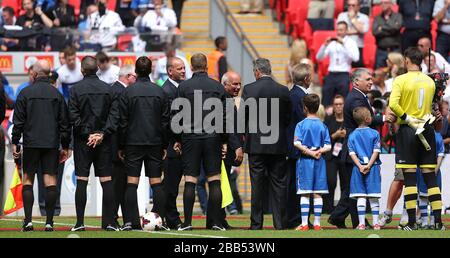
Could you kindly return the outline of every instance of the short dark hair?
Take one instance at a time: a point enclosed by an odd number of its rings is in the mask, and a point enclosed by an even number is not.
[[[335,95],[335,96],[333,100],[334,103],[334,100],[339,99],[343,99],[341,100],[345,101],[345,97],[342,95],[339,94]]]
[[[320,97],[316,94],[307,94],[303,99],[303,106],[307,108],[309,113],[317,113],[318,110],[320,105]]]
[[[225,43],[226,37],[222,36],[218,36],[215,40],[214,42],[217,49],[221,45],[224,41]]]
[[[97,53],[95,57],[96,58],[98,63],[102,63],[109,62],[110,60],[109,56],[105,53],[101,51]]]
[[[82,59],[81,66],[81,67],[85,75],[95,75],[98,69],[97,61],[95,57],[91,56],[86,56]]]
[[[64,57],[72,56],[76,55],[76,49],[74,47],[70,46],[68,47],[67,47],[63,50],[64,54]]]
[[[416,47],[410,47],[406,49],[404,53],[405,58],[409,58],[413,64],[414,64],[420,67],[424,58],[424,56],[422,52]]]
[[[202,71],[207,69],[207,58],[204,54],[200,53],[195,53],[191,58],[191,64],[194,71]]]
[[[7,6],[3,8],[3,12],[9,13],[11,16],[16,16],[14,15],[15,13],[15,12],[13,8],[9,6]]]
[[[367,117],[372,115],[371,114],[370,111],[365,107],[358,107],[354,109],[352,113],[353,113],[353,118],[358,125],[360,125],[364,124]]]
[[[337,26],[342,24],[346,26],[347,29],[348,27],[348,26],[347,22],[343,21],[339,21],[336,26],[337,28]]]
[[[145,56],[141,56],[136,60],[135,67],[135,71],[139,78],[140,77],[148,77],[150,74],[152,70],[152,62],[149,58]]]

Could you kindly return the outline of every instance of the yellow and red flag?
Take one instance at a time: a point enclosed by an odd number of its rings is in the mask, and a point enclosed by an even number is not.
[[[22,208],[23,208],[22,190],[22,186],[23,187],[21,178],[19,174],[19,170],[17,166],[15,166],[11,183],[10,184],[10,189],[7,196],[4,207],[4,215],[6,215],[14,212]]]
[[[221,168],[221,181],[222,201],[222,206],[220,207],[224,208],[229,205],[233,202],[233,198],[227,173],[224,163],[223,159],[222,161]]]

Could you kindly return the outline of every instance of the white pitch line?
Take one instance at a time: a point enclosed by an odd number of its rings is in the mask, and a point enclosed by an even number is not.
[[[227,238],[229,237],[219,236],[206,235],[194,234],[186,234],[170,232],[147,231],[136,230],[133,230],[133,232],[145,233],[154,234],[170,235],[183,236],[201,237],[210,238]],[[12,219],[2,218],[0,220],[9,221],[13,221],[22,222],[22,220],[16,219]],[[63,223],[54,223],[54,225],[69,226],[73,226],[73,224]],[[96,226],[84,225],[88,228],[94,228],[98,229],[102,227]],[[41,224],[45,224],[45,222],[41,221],[32,221],[32,223]]]

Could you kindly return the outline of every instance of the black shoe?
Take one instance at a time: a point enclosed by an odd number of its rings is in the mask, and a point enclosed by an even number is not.
[[[418,230],[418,227],[416,223],[412,224],[407,224],[403,226],[402,225],[398,226],[400,227],[400,230],[405,231],[414,231]]]
[[[129,231],[133,230],[132,224],[128,222],[124,224],[120,229],[122,231]]]
[[[345,224],[345,221],[343,221],[335,220],[330,217],[328,220],[328,223],[335,226],[339,229],[343,229],[347,228]]]
[[[446,229],[445,225],[441,222],[442,223],[435,223],[434,228],[434,230],[446,230]]]
[[[183,223],[183,224],[180,225],[178,229],[178,231],[192,231],[193,229],[192,225],[187,225]]]
[[[47,223],[45,226],[44,231],[48,232],[52,232],[54,231],[53,224],[54,223]]]
[[[365,221],[366,229],[373,229],[373,227],[366,218]]]
[[[227,229],[225,230],[231,230],[236,228],[232,226],[225,220],[223,224],[222,223],[223,228]]]
[[[73,232],[80,231],[84,231],[86,230],[84,225],[78,225],[78,224],[74,226],[71,230]]]
[[[170,228],[166,225],[168,224],[164,223],[160,226],[156,226],[155,229],[155,231],[170,231]]]
[[[213,225],[211,228],[211,230],[218,231],[226,231],[226,229],[221,225]]]
[[[116,225],[108,225],[103,229],[106,231],[120,231],[120,228]]]
[[[29,232],[34,231],[34,226],[33,228],[32,222],[25,222],[23,223],[22,232]]]

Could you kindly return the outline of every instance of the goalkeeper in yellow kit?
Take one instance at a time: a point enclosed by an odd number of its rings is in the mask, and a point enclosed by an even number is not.
[[[423,55],[419,49],[415,47],[411,47],[404,52],[405,62],[408,71],[406,74],[396,77],[393,83],[393,87],[389,102],[389,106],[399,119],[400,127],[397,134],[396,149],[396,168],[401,169],[404,175],[404,199],[408,215],[408,224],[401,229],[406,230],[417,230],[416,219],[417,188],[416,179],[416,170],[418,166],[421,169],[428,191],[429,200],[435,217],[435,223],[434,228],[440,230],[445,228],[442,223],[441,216],[442,203],[441,194],[436,181],[435,169],[437,161],[435,136],[433,127],[429,122],[432,111],[432,104],[435,91],[435,85],[433,80],[425,74],[421,73],[421,64],[423,59]]]

